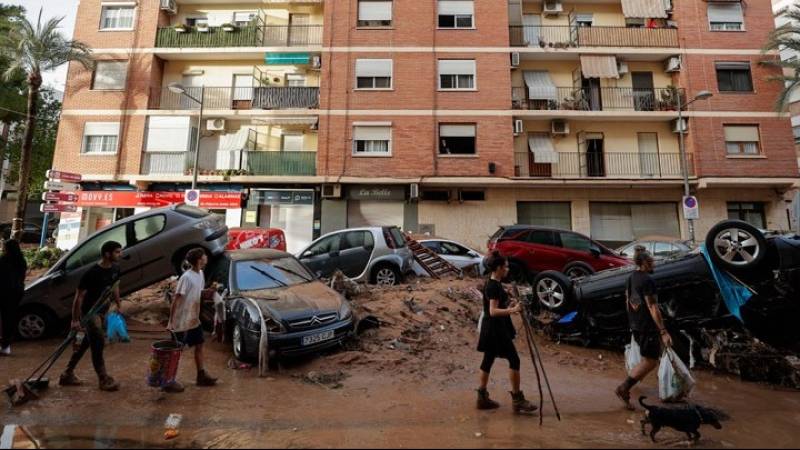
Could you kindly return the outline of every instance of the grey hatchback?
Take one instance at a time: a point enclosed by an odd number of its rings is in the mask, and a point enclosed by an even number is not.
[[[123,255],[120,263],[121,275],[120,292],[124,296],[180,273],[186,255],[191,249],[202,248],[210,255],[218,255],[224,252],[228,239],[228,230],[223,217],[204,210],[184,205],[177,205],[171,207],[156,209],[124,219],[91,235],[66,254],[43,276],[26,287],[25,295],[21,304],[17,332],[22,339],[38,339],[52,334],[60,324],[70,319],[74,295],[81,278],[100,258],[100,248],[107,241],[117,241],[123,246]]]

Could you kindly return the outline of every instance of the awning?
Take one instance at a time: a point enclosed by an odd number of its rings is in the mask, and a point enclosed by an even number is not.
[[[626,18],[668,18],[668,15],[666,11],[664,0],[622,0],[622,5],[623,13]]]
[[[581,64],[583,76],[586,78],[607,78],[620,79],[616,56],[585,55],[581,55]]]
[[[253,125],[315,125],[319,122],[317,117],[261,117],[263,118],[253,119]]]
[[[559,156],[554,147],[552,138],[546,134],[533,134],[529,136],[529,146],[530,150],[534,155],[534,163],[553,164],[557,164],[559,161]]]
[[[549,71],[525,71],[524,76],[525,82],[528,88],[528,98],[532,100],[551,100],[556,101],[558,100],[557,89],[550,76]]]
[[[311,60],[311,55],[307,53],[270,53],[266,55],[265,61],[267,65],[309,65]]]

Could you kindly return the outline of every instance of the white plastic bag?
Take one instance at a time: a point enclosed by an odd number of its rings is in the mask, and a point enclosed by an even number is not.
[[[662,356],[659,371],[659,395],[661,400],[665,402],[678,402],[689,396],[693,389],[696,383],[689,370],[674,351],[669,347]]]
[[[627,373],[631,375],[633,371],[641,362],[641,357],[640,348],[636,340],[632,336],[630,344],[626,346],[625,351],[625,361]]]

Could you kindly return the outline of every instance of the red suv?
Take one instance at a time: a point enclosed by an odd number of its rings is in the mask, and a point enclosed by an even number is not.
[[[510,278],[517,281],[531,281],[533,275],[550,270],[559,271],[574,279],[590,275],[600,271],[630,265],[631,261],[619,255],[602,245],[581,234],[569,231],[519,225],[508,227],[501,227],[490,239],[488,246],[490,252],[496,250],[509,259],[511,270]]]

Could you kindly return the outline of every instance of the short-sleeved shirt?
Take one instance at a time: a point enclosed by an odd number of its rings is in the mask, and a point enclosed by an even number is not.
[[[117,265],[113,265],[109,268],[102,268],[99,264],[95,264],[82,277],[78,287],[79,291],[87,291],[83,301],[81,311],[85,316],[98,302],[103,294],[119,280],[120,276],[120,270]],[[108,310],[111,302],[100,309],[99,314],[105,314]]]
[[[505,290],[500,282],[491,279],[485,284],[483,301],[484,311],[484,316],[479,339],[478,351],[482,352],[491,353],[497,356],[504,357],[510,354],[513,349],[513,341],[516,335],[516,331],[510,316],[496,317],[492,317],[490,313],[490,308],[491,300],[497,300],[499,309],[505,309],[509,307],[510,301],[508,294]]]
[[[632,331],[643,333],[657,332],[658,330],[646,302],[647,297],[657,297],[657,288],[654,280],[650,274],[640,271],[636,271],[630,277],[627,284],[628,302],[628,312],[629,320]]]
[[[193,270],[189,270],[182,275],[178,282],[175,293],[175,299],[178,303],[175,306],[174,313],[167,328],[174,332],[186,332],[192,330],[201,326],[200,316],[202,301],[202,292],[205,286],[205,279],[203,271],[197,272]]]

